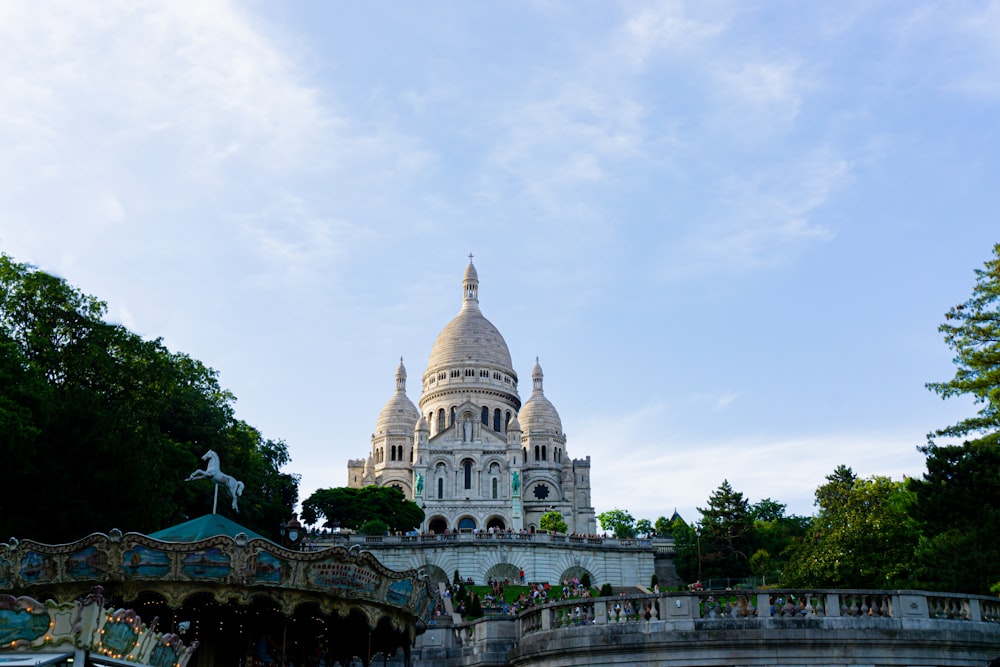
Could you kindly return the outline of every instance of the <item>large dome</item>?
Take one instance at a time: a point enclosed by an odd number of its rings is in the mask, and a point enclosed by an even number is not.
[[[427,369],[428,374],[443,368],[473,363],[498,368],[515,377],[510,353],[507,344],[497,328],[482,315],[478,303],[478,278],[475,268],[470,261],[463,279],[464,296],[461,311],[452,321],[448,323],[438,336],[431,351]]]
[[[396,391],[381,410],[378,417],[375,430],[376,434],[390,433],[411,435],[420,416],[416,407],[406,395],[405,390],[406,371],[401,358],[396,374]]]

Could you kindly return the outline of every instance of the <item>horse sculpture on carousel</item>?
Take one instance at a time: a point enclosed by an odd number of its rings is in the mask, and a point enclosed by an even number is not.
[[[225,486],[232,497],[232,509],[239,514],[238,500],[244,489],[244,483],[221,471],[218,455],[212,450],[208,450],[201,458],[208,461],[206,470],[195,470],[185,481],[190,481],[203,478],[211,479],[216,485],[216,502],[217,498],[218,486]],[[216,510],[215,502],[213,503],[213,514]]]

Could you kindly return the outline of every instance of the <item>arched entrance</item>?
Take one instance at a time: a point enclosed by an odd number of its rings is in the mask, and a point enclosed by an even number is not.
[[[487,523],[487,529],[491,528],[495,531],[499,531],[501,532],[506,530],[506,526],[504,520],[500,517],[494,516],[489,519]]]
[[[428,530],[433,533],[438,534],[442,534],[448,529],[447,521],[443,517],[437,516],[431,519],[428,524]]]
[[[474,518],[466,516],[460,519],[457,526],[458,530],[463,531],[471,531],[476,530],[477,524]]]

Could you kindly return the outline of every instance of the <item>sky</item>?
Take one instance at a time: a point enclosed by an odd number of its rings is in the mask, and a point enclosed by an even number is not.
[[[841,463],[861,475],[920,476],[927,433],[974,414],[972,401],[937,398],[924,384],[953,377],[952,355],[937,329],[949,307],[965,301],[1000,235],[1000,2],[842,0],[834,3],[727,1],[295,2],[199,0],[165,2],[4,0],[0,10],[0,252],[55,274],[108,303],[108,318],[217,369],[221,384],[237,396],[236,415],[289,447],[302,499],[318,488],[347,485],[346,460],[367,456],[377,414],[392,394],[400,356],[409,371],[408,395],[415,404],[433,340],[460,309],[462,275],[471,252],[479,275],[481,310],[506,338],[526,401],[536,356],[545,372],[545,393],[561,414],[570,458],[590,457],[596,512],[619,508],[651,521],[676,511],[691,521],[725,479],[751,502],[772,497],[794,514],[811,515],[815,489]]]

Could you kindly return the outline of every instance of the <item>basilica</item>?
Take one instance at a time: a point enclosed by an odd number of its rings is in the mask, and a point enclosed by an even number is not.
[[[406,394],[407,372],[401,360],[395,376],[395,391],[378,415],[367,458],[348,460],[348,486],[356,488],[372,485],[394,486],[424,509],[425,517],[421,531],[438,533],[461,531],[534,531],[544,513],[558,510],[571,533],[592,534],[597,532],[590,490],[590,458],[570,459],[559,414],[543,392],[543,372],[537,360],[531,375],[532,393],[523,406],[518,391],[518,380],[507,344],[497,328],[482,313],[479,306],[479,279],[471,258],[463,276],[461,309],[436,338],[422,379],[418,409]]]

